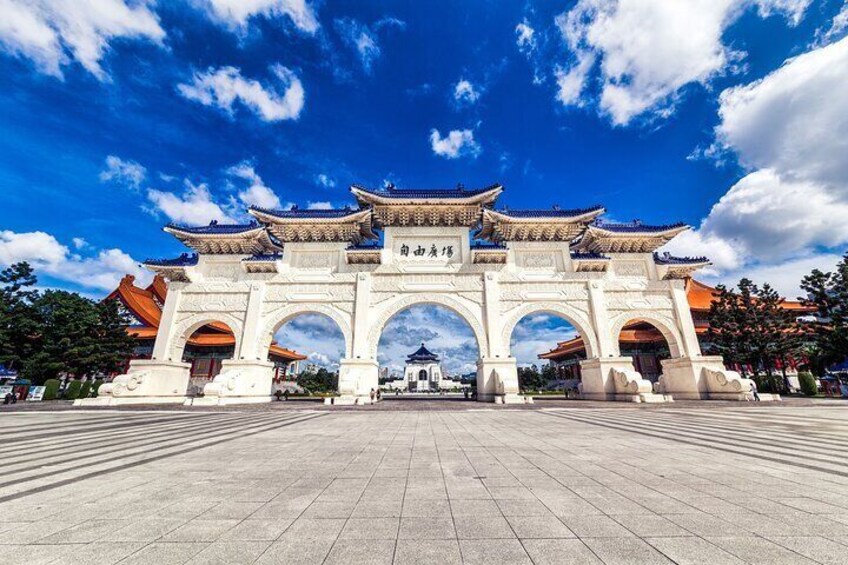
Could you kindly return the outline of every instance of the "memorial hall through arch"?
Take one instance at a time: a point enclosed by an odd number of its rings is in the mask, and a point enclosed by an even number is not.
[[[478,344],[477,379],[478,400],[500,403],[528,402],[519,394],[516,361],[510,349],[512,332],[521,319],[536,312],[563,317],[578,331],[586,356],[579,361],[583,398],[645,402],[667,401],[673,398],[746,398],[747,384],[734,372],[725,370],[721,358],[701,354],[683,283],[694,271],[708,264],[707,258],[673,257],[656,251],[689,226],[682,224],[652,225],[604,221],[602,205],[579,209],[513,210],[496,205],[503,186],[425,190],[388,187],[375,189],[352,185],[356,206],[327,210],[274,210],[250,207],[251,223],[240,225],[211,224],[204,226],[169,225],[163,228],[195,252],[174,259],[148,260],[144,265],[168,280],[168,290],[151,359],[133,361],[127,373],[101,388],[98,404],[183,402],[190,371],[180,355],[190,329],[213,322],[224,322],[235,335],[234,354],[194,403],[217,404],[269,401],[271,389],[268,349],[277,328],[302,313],[318,313],[334,321],[344,337],[344,356],[340,362],[338,403],[366,403],[379,378],[378,345],[384,326],[396,314],[416,304],[431,304],[452,310],[469,325]],[[636,321],[657,327],[668,343],[669,355],[660,360],[656,382],[645,380],[619,346],[619,336]]]

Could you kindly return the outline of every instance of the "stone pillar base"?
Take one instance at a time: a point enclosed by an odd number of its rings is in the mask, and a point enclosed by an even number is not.
[[[737,372],[726,370],[721,356],[699,356],[688,358],[675,358],[662,361],[663,374],[660,380],[660,391],[665,394],[670,394],[679,399],[702,399],[744,401],[753,400],[753,395],[751,391],[752,381],[741,377]]]
[[[520,404],[534,404],[534,400],[531,396],[515,394],[506,394],[501,396],[495,395],[494,400],[495,404],[511,405]]]
[[[642,403],[661,403],[674,401],[670,395],[654,394],[650,382],[642,378],[641,374],[635,371],[630,357],[610,357],[608,358],[592,358],[581,362],[581,372],[582,376],[580,390],[582,399]]]
[[[595,357],[580,362],[581,372],[580,394],[581,398],[589,400],[616,400],[615,384],[612,375],[612,370],[623,371],[634,371],[631,357],[617,357],[599,358]]]
[[[332,402],[335,405],[346,405],[371,404],[370,394],[372,390],[376,391],[379,387],[379,364],[373,359],[357,359],[345,358],[340,361],[339,376],[339,396],[334,398]]]
[[[208,406],[238,404],[250,404],[270,402],[272,389],[273,363],[268,361],[231,360],[223,360],[221,372],[211,381],[204,386],[203,396],[192,399],[191,405]]]
[[[367,405],[376,404],[382,400],[373,399],[373,402],[370,398],[370,391],[368,396],[363,396],[343,395],[335,397],[325,398],[323,403],[326,405],[346,406],[361,405]]]
[[[103,384],[98,391],[98,398],[79,399],[74,402],[74,406],[108,406],[142,404],[183,404],[186,399],[186,391],[189,380],[190,365],[188,363],[147,360],[132,360],[126,374],[115,377],[112,382]]]
[[[517,363],[515,358],[480,358],[477,363],[477,402],[493,402],[497,404],[516,404],[533,403],[532,399],[519,394],[519,389],[517,373]]]

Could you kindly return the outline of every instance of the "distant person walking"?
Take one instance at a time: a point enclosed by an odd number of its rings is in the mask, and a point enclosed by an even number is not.
[[[760,398],[758,392],[756,381],[755,382],[752,378],[751,385],[751,391],[753,395],[754,400],[759,402]]]
[[[372,388],[370,392],[370,399],[372,404],[374,403],[376,394],[375,395],[375,390]]]

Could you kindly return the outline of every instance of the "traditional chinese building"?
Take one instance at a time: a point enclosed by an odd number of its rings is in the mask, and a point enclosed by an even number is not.
[[[649,323],[636,321],[623,327],[618,337],[621,354],[632,358],[635,369],[646,379],[655,383],[662,374],[662,361],[669,358],[671,354],[665,337],[662,332]],[[686,297],[702,351],[710,351],[708,314],[712,303],[717,297],[716,289],[691,278],[685,278]],[[556,369],[559,377],[566,380],[580,378],[580,362],[587,357],[583,340],[579,335],[569,340],[558,343],[556,347],[550,351],[539,354],[540,359],[549,361]],[[809,310],[799,302],[786,301],[781,305],[787,309],[797,311],[801,314]],[[664,255],[658,255],[655,259],[658,263],[674,266],[674,258]],[[788,373],[797,373],[796,359],[789,359],[786,368]],[[746,373],[753,373],[750,367],[746,367]],[[738,371],[743,367],[731,366]],[[778,365],[777,369],[782,370],[782,366]]]
[[[144,288],[135,285],[135,276],[126,275],[120,282],[117,288],[107,296],[105,300],[115,300],[120,303],[124,317],[128,321],[127,333],[135,339],[135,346],[126,367],[135,359],[145,360],[151,358],[162,315],[162,308],[165,303],[168,291],[166,282],[161,275],[156,275],[151,284]],[[197,329],[188,339],[183,354],[183,361],[190,364],[191,389],[201,389],[221,371],[222,361],[234,357],[235,338],[230,328],[221,322],[213,322]],[[280,380],[298,373],[299,363],[307,357],[273,343],[269,349],[269,360],[274,364],[274,380]],[[187,256],[179,258],[183,262],[191,262],[193,258]]]
[[[679,398],[716,398],[740,400],[748,398],[751,382],[726,369],[721,358],[703,354],[687,293],[691,273],[708,264],[707,258],[677,258],[655,253],[662,246],[689,227],[678,223],[655,225],[603,221],[604,207],[518,210],[495,206],[504,187],[498,184],[481,188],[417,189],[350,187],[359,207],[324,210],[271,210],[252,207],[247,211],[256,219],[244,225],[168,226],[164,229],[196,253],[172,259],[146,261],[144,265],[167,280],[167,294],[159,297],[159,322],[150,358],[133,360],[127,373],[101,389],[97,403],[183,402],[193,366],[185,355],[197,330],[214,333],[219,323],[231,330],[234,341],[232,358],[223,360],[220,374],[204,387],[204,405],[269,401],[273,363],[268,361],[274,333],[285,322],[304,313],[322,314],[338,324],[345,341],[339,372],[339,403],[367,403],[370,391],[378,386],[377,348],[384,327],[393,316],[419,303],[447,307],[468,323],[477,344],[477,400],[510,403],[530,401],[519,394],[516,361],[509,348],[514,327],[526,316],[544,312],[566,318],[582,336],[586,359],[581,361],[581,391],[585,398],[653,402]],[[660,361],[663,376],[656,393],[619,346],[622,330],[646,323],[660,331],[668,345],[669,357]]]
[[[461,386],[460,382],[446,378],[443,373],[439,357],[427,349],[423,342],[420,348],[407,357],[404,375],[404,385],[407,390],[412,391],[425,392]]]

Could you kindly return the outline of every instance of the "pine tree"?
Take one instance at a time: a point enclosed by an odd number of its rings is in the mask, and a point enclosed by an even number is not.
[[[808,296],[801,299],[804,304],[815,309],[815,319],[810,325],[814,345],[810,352],[815,360],[819,375],[826,366],[843,361],[848,355],[848,254],[847,252],[834,271],[825,273],[816,269],[803,279],[801,286]]]
[[[715,353],[722,355],[727,363],[739,363],[745,376],[749,365],[758,378],[764,370],[771,390],[777,390],[786,385],[774,379],[777,364],[784,361],[789,357],[797,356],[803,343],[799,337],[801,331],[793,313],[783,308],[784,299],[768,284],[759,287],[749,280],[744,278],[737,283],[738,291],[719,284],[717,300],[712,303],[709,318],[710,327],[709,336]]]
[[[135,344],[134,339],[127,333],[126,328],[127,323],[117,301],[101,301],[96,304],[99,318],[97,341],[96,370],[101,373],[110,374],[124,370],[124,364],[131,354]]]
[[[33,305],[38,296],[38,291],[34,290],[37,279],[31,266],[24,261],[12,265],[0,272],[0,331],[0,362],[9,369],[20,369],[23,361],[31,356],[38,346],[39,340],[39,321]]]

